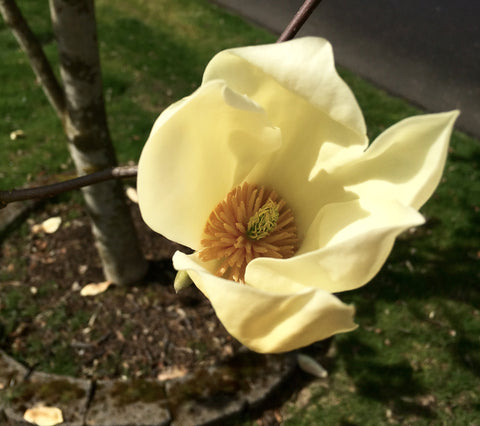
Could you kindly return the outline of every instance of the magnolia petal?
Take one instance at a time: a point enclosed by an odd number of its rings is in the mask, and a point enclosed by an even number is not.
[[[63,423],[63,416],[62,412],[59,408],[55,407],[41,406],[37,406],[26,410],[23,417],[27,422],[35,424],[39,426],[54,426],[58,424]]]
[[[330,205],[324,208],[317,217],[299,251],[294,257],[287,259],[257,258],[248,264],[245,277],[246,281],[257,288],[272,292],[282,291],[282,287],[278,288],[274,277],[282,276],[284,280],[294,280],[305,285],[313,286],[329,292],[340,292],[360,287],[369,281],[381,268],[392,248],[395,238],[404,230],[423,223],[424,219],[415,209],[402,205],[395,201],[382,201],[365,199]]]
[[[94,296],[102,293],[106,291],[113,283],[110,281],[103,281],[105,282],[94,283],[90,283],[86,285],[81,289],[80,294],[82,296]]]
[[[157,375],[157,380],[163,381],[175,379],[182,377],[184,377],[188,372],[188,371],[185,367],[171,366],[170,367],[166,367],[162,372]]]
[[[323,172],[330,172],[361,155],[367,146],[363,117],[354,96],[335,70],[331,46],[327,41],[317,38],[304,38],[285,43],[233,49],[221,52],[212,59],[205,71],[204,82],[223,77],[229,86],[240,93],[244,93],[264,108],[273,124],[282,130],[282,147],[251,172],[246,179],[274,189],[285,199],[296,214],[297,226],[306,230],[319,208],[331,200],[323,197],[325,185],[315,178]],[[332,201],[343,201],[338,196]]]
[[[21,139],[26,137],[25,133],[23,130],[19,129],[18,130],[12,131],[10,134],[10,139],[13,140]]]
[[[269,175],[261,173],[261,168],[257,167],[254,172],[247,179],[253,182],[259,182],[266,187],[273,188],[286,202],[291,209],[294,215],[300,239],[303,240],[308,232],[319,211],[329,204],[350,201],[358,198],[357,194],[350,191],[346,191],[339,181],[325,171],[320,172],[315,178],[307,182],[302,182],[302,176],[307,178],[307,171],[298,164],[298,172],[292,176],[287,174],[288,178],[282,177],[281,170],[281,166],[275,170],[275,174],[271,173]],[[293,163],[297,163],[295,159],[296,155],[292,152],[291,157]],[[288,164],[284,164],[285,171],[289,170]],[[298,158],[303,156],[299,153]]]
[[[144,220],[151,228],[170,239],[195,249],[199,248],[201,237],[208,215],[233,187],[239,184],[262,157],[279,148],[281,141],[279,130],[271,126],[263,110],[249,99],[232,91],[221,81],[213,81],[202,86],[192,95],[172,109],[167,110],[167,120],[160,115],[144,148],[139,162],[137,184],[141,212]]]
[[[428,200],[440,181],[446,159],[450,137],[454,123],[459,113],[458,111],[425,115],[408,118],[396,124],[385,131],[375,140],[362,157],[343,168],[337,175],[343,181],[347,189],[355,192],[361,197],[369,197],[374,196],[380,199],[394,199],[418,209]]]
[[[35,233],[43,232],[51,234],[56,232],[59,228],[62,222],[62,220],[60,217],[56,216],[57,217],[51,217],[47,219],[40,224],[36,224],[32,226],[32,232]]]
[[[208,64],[204,73],[203,82],[218,79],[224,79],[229,86],[240,93],[244,93],[262,105],[270,116],[270,108],[279,103],[275,91],[265,92],[264,87],[275,80],[286,89],[304,99],[339,123],[361,135],[366,135],[366,128],[362,113],[354,96],[350,89],[338,75],[335,69],[332,47],[327,40],[315,37],[305,37],[282,43],[236,48],[223,51],[217,54]],[[285,115],[292,113],[291,105],[281,103],[280,109],[286,110]],[[262,100],[257,99],[256,94],[262,94]]]
[[[252,350],[264,353],[274,353],[292,350],[326,338],[334,334],[354,330],[356,326],[353,321],[354,307],[346,305],[330,293],[317,289],[308,289],[292,294],[274,294],[265,292],[247,285],[237,283],[214,276],[207,270],[197,256],[176,252],[173,258],[174,267],[179,270],[186,270],[196,285],[210,301],[218,317],[229,333]]]

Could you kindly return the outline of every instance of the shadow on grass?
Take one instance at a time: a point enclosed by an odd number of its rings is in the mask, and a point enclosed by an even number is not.
[[[480,375],[480,345],[478,341],[480,294],[478,290],[478,258],[476,240],[476,229],[480,229],[478,215],[466,198],[455,201],[456,207],[462,209],[461,224],[456,224],[456,229],[447,229],[447,220],[429,219],[425,226],[401,237],[396,243],[388,262],[374,280],[361,290],[342,295],[342,300],[355,303],[357,313],[357,321],[363,329],[338,339],[339,358],[345,366],[346,372],[355,385],[358,395],[378,402],[392,410],[396,415],[420,417],[430,421],[439,417],[435,410],[437,398],[441,398],[437,386],[442,386],[442,393],[449,393],[453,399],[471,385],[461,380],[476,380]],[[391,345],[384,342],[389,338],[398,342]],[[418,347],[421,352],[417,354],[407,353]]]
[[[362,341],[352,334],[347,339],[343,339],[338,342],[338,349],[345,363],[347,373],[354,381],[357,393],[364,397],[375,400],[392,407],[394,411],[430,419],[434,419],[436,415],[431,409],[415,401],[415,397],[425,394],[426,390],[421,381],[417,378],[413,369],[407,361],[402,361],[388,364],[379,360],[378,352],[371,346]]]
[[[466,330],[465,319],[457,313],[452,311],[451,309],[445,308],[444,311],[446,317],[448,318],[456,333],[456,337],[454,341],[449,344],[446,348],[450,353],[457,364],[470,371],[478,377],[480,377],[480,344],[478,339],[478,335],[473,335]]]
[[[355,300],[359,312],[375,320],[375,304],[370,302],[380,300],[392,303],[400,302],[436,300],[454,301],[474,307],[480,306],[480,294],[478,290],[478,264],[477,253],[473,253],[476,246],[472,244],[475,238],[475,229],[480,229],[480,221],[472,217],[467,228],[463,231],[456,232],[455,243],[446,248],[436,248],[432,232],[438,227],[444,226],[439,219],[430,219],[427,224],[415,231],[413,236],[402,236],[396,243],[387,263],[373,280],[361,290],[361,300]],[[452,313],[451,319],[459,325],[463,322],[463,318],[458,318]],[[413,306],[411,311],[418,317],[424,318],[425,312],[416,312]]]

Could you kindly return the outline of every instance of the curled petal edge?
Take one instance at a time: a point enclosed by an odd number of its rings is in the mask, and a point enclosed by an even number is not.
[[[419,115],[407,118],[395,124],[386,130],[374,140],[364,154],[343,167],[337,175],[344,185],[346,189],[357,193],[361,198],[369,194],[375,194],[378,199],[395,199],[406,205],[419,209],[431,196],[441,180],[447,156],[450,138],[459,111],[455,110],[449,112]]]
[[[292,280],[330,292],[335,293],[356,289],[366,284],[378,273],[391,251],[397,236],[406,229],[424,224],[424,217],[414,209],[394,201],[382,201],[365,199],[329,205],[321,211],[312,227],[298,254],[288,259],[258,258],[252,261],[247,267],[245,280],[266,291],[276,292],[276,286],[282,286]],[[283,280],[272,280],[276,276],[283,277]]]
[[[266,292],[245,284],[240,284],[214,276],[205,267],[196,254],[188,255],[177,251],[173,258],[174,267],[178,270],[185,270],[199,289],[210,301],[218,317],[229,333],[252,350],[262,353],[278,353],[296,349],[339,333],[350,331],[358,327],[353,321],[354,307],[345,304],[332,294],[319,289],[306,287],[297,293],[277,294]]]
[[[196,250],[200,248],[200,242],[205,224],[209,214],[231,189],[243,181],[260,160],[279,148],[281,144],[280,130],[272,126],[263,110],[251,100],[229,89],[223,81],[217,80],[201,86],[194,94],[171,106],[158,118],[143,150],[139,161],[137,183],[140,210],[144,220],[152,229],[170,239]]]
[[[259,76],[255,70],[248,70],[249,67],[260,70],[294,93],[298,94],[337,121],[361,135],[366,135],[366,127],[361,110],[351,90],[336,72],[332,46],[327,40],[319,37],[303,37],[281,43],[251,46],[230,49],[220,52],[214,56],[207,66],[203,77],[203,83],[215,79],[221,78],[237,91],[246,93],[250,95],[256,88],[257,81],[244,77],[249,75]]]

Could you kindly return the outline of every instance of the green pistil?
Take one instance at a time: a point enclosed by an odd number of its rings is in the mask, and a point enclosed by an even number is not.
[[[247,236],[254,240],[259,240],[269,235],[275,228],[277,224],[279,218],[279,214],[278,205],[270,199],[249,219],[247,227]]]

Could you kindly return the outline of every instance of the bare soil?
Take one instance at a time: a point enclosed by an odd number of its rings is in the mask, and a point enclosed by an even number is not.
[[[143,222],[136,205],[131,203],[131,211],[143,251],[150,264],[149,273],[144,283],[128,287],[112,286],[105,292],[96,296],[82,297],[79,290],[87,284],[105,281],[90,229],[88,216],[79,201],[63,202],[48,202],[30,214],[25,223],[3,235],[0,254],[0,347],[27,365],[58,373],[68,373],[77,377],[100,379],[124,377],[152,377],[181,375],[199,367],[207,367],[235,355],[242,346],[228,334],[217,318],[208,300],[193,286],[176,295],[173,289],[174,271],[170,259],[175,250],[182,248],[150,230]],[[60,228],[52,234],[31,232],[33,226],[54,215],[63,218]]]

